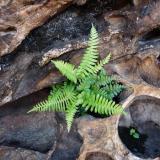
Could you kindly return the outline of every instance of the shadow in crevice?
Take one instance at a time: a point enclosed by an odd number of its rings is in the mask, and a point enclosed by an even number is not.
[[[139,50],[142,51],[146,49],[153,48],[155,47],[153,46],[160,46],[160,27],[156,27],[158,28],[155,28],[147,33],[144,34],[139,41]]]
[[[118,131],[120,138],[124,144],[132,153],[141,158],[156,158],[160,156],[160,141],[159,137],[160,133],[160,110],[159,106],[160,104],[160,100],[156,98],[147,96],[141,96],[137,98],[136,98],[132,104],[126,110],[127,114],[126,115],[122,115],[119,121]],[[139,136],[138,138],[134,138],[130,133],[131,129],[135,129]]]

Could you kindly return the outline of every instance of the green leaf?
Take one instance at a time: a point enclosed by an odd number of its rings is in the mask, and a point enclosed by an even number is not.
[[[120,105],[115,103],[114,101],[110,100],[109,100],[98,94],[97,95],[92,92],[90,93],[85,93],[83,98],[83,102],[82,106],[84,107],[86,111],[91,110],[89,111],[94,112],[96,113],[110,115],[114,114],[118,114],[123,113],[123,109]]]
[[[94,67],[93,73],[95,73],[95,74],[99,72],[101,69],[102,71],[103,66],[108,63],[111,57],[111,54],[108,54],[108,56],[102,60],[95,66]]]
[[[75,83],[77,82],[76,71],[75,66],[71,64],[60,60],[61,61],[53,61],[52,59],[52,63],[56,66],[57,69],[58,67],[59,71],[71,81]]]
[[[140,137],[138,133],[134,133],[133,136],[135,139],[139,139]]]
[[[74,102],[68,106],[66,112],[66,117],[67,127],[68,133],[70,131],[74,118],[75,115],[77,111],[77,107],[75,102]]]
[[[63,87],[55,88],[55,90],[53,89],[48,98],[48,100],[46,100],[42,102],[41,102],[33,107],[33,109],[32,109],[27,113],[31,112],[35,112],[48,111],[60,111],[64,112],[65,111],[67,106],[71,104],[69,103],[72,103],[76,97],[76,93],[77,94],[73,85],[71,84],[64,84]]]
[[[131,130],[130,128],[130,135],[133,135],[136,131],[136,130],[132,128]]]
[[[90,37],[88,42],[88,46],[83,57],[79,67],[78,68],[77,72],[77,76],[81,79],[85,77],[86,76],[87,76],[91,73],[93,73],[94,68],[98,61],[99,53],[98,54],[98,49],[99,41],[98,34],[94,26],[92,25],[91,31],[90,33]]]

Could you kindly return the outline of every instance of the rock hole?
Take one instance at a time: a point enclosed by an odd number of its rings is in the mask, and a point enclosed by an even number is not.
[[[92,153],[88,153],[85,159],[86,160],[113,160],[108,154],[101,152],[90,152]]]
[[[143,35],[141,39],[139,41],[139,49],[142,50],[150,48],[153,48],[154,46],[159,44],[160,42],[160,27],[158,27],[154,29],[147,33]]]
[[[156,28],[152,30],[143,36],[142,40],[147,41],[153,40],[156,39],[160,39],[160,27],[158,28]]]
[[[127,114],[120,117],[118,129],[119,136],[122,141],[127,148],[134,154],[138,157],[143,158],[156,158],[160,156],[160,141],[159,137],[160,133],[160,104],[160,99],[148,96],[141,96],[137,98],[136,98],[132,104],[126,109]],[[135,136],[131,134],[131,133],[132,128],[134,130],[137,135],[138,133],[138,137]]]

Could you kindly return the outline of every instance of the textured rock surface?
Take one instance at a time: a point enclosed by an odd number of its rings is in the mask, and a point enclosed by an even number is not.
[[[101,44],[101,52],[103,57],[109,50],[112,54],[112,58],[113,60],[109,69],[111,73],[115,73],[122,76],[126,76],[129,81],[136,83],[141,83],[143,79],[152,85],[159,87],[160,78],[159,75],[159,38],[160,32],[158,28],[155,27],[159,25],[159,16],[154,11],[159,7],[159,1],[151,2],[147,5],[136,7],[125,5],[127,6],[119,10],[111,11],[110,10],[114,5],[108,1],[101,1],[96,3],[93,1],[82,7],[72,7],[62,14],[53,18],[47,23],[41,27],[33,31],[18,48],[13,54],[0,58],[0,74],[1,78],[0,83],[0,105],[10,101],[12,101],[41,89],[50,85],[61,81],[62,80],[59,72],[55,71],[53,66],[50,63],[40,68],[40,64],[47,64],[51,57],[55,58],[63,53],[64,55],[60,57],[67,60],[69,59],[74,63],[79,63],[82,51],[75,50],[85,47],[86,36],[88,35],[92,22],[97,26],[98,30],[101,34],[102,43]],[[148,25],[152,20],[152,26]],[[70,52],[70,54],[65,54],[66,52]],[[155,69],[155,73],[151,71]]]
[[[51,58],[55,58],[61,55],[60,59],[68,60],[75,64],[78,64],[82,55],[80,48],[84,48],[86,44],[86,38],[89,32],[92,23],[94,23],[100,33],[101,41],[100,53],[102,57],[106,56],[106,52],[112,52],[112,58],[111,63],[105,66],[109,73],[114,74],[119,81],[127,85],[130,89],[126,92],[121,94],[122,95],[119,99],[125,108],[133,108],[135,105],[139,113],[142,104],[147,106],[144,100],[135,101],[141,96],[148,100],[150,105],[146,111],[140,113],[145,116],[134,115],[132,111],[131,114],[146,121],[151,120],[151,117],[155,117],[154,121],[160,126],[159,119],[157,113],[159,113],[155,106],[159,106],[160,92],[160,32],[159,28],[160,22],[159,15],[160,1],[146,1],[136,0],[131,3],[124,1],[117,1],[113,4],[110,0],[92,0],[82,7],[73,6],[61,14],[55,17],[42,26],[31,32],[27,38],[23,42],[12,54],[4,56],[0,60],[0,105],[12,101],[58,82],[64,80],[50,63],[48,63]],[[23,105],[15,109],[18,105],[9,109],[14,104],[7,104],[3,106],[0,115],[0,124],[3,130],[0,132],[1,138],[1,145],[7,145],[10,147],[23,147],[26,149],[34,149],[43,152],[50,158],[59,160],[64,159],[69,160],[77,158],[82,141],[76,131],[76,124],[69,136],[66,132],[64,120],[61,116],[47,113],[45,114],[26,115],[26,111],[30,108],[22,109],[28,100],[23,100]],[[147,158],[140,158],[127,149],[127,145],[121,139],[118,132],[119,116],[115,116],[107,119],[81,119],[77,121],[79,132],[83,138],[83,145],[80,152],[79,160],[92,160],[96,159],[121,160],[143,160]],[[43,130],[41,134],[34,135],[31,138],[34,142],[36,136],[39,136],[37,142],[38,143],[41,136],[45,134],[47,129],[52,130],[51,136],[42,137],[43,144],[45,140],[47,145],[39,145],[32,146],[31,140],[26,136],[30,136],[29,132],[37,132],[37,128]],[[152,130],[156,129],[152,125],[146,126],[146,123],[141,129],[145,134],[149,135],[148,129]],[[7,1],[2,1],[1,6],[7,5]],[[46,116],[43,124],[39,121]],[[8,31],[15,35],[11,27]],[[33,100],[34,95],[32,98],[32,104],[39,100]],[[40,6],[37,3],[29,7]],[[34,129],[30,125],[32,123],[36,126]],[[13,50],[11,43],[9,49]],[[12,128],[15,135],[11,134]],[[149,110],[150,106],[155,110]],[[155,158],[149,158],[146,160],[152,160]],[[50,2],[47,0],[44,5]],[[20,135],[26,138],[25,141]],[[149,142],[153,142],[152,137]],[[155,100],[151,101],[153,96]],[[152,116],[149,115],[152,111]],[[135,119],[134,124],[137,124]],[[24,38],[24,36],[17,44]],[[160,158],[157,156],[156,160]],[[152,136],[157,138],[156,135]],[[43,99],[41,95],[40,99]]]
[[[92,10],[87,10],[88,7],[76,9],[78,8],[73,7],[62,14],[52,19],[47,23],[43,26],[33,31],[26,39],[22,44],[13,54],[5,56],[0,59],[0,78],[1,76],[0,85],[0,105],[13,100],[17,99],[21,97],[29,94],[35,91],[48,86],[52,83],[56,83],[60,81],[60,74],[54,70],[53,66],[50,64],[43,67],[39,67],[39,61],[41,61],[43,55],[50,50],[54,50],[63,48],[68,44],[75,42],[79,39],[80,42],[85,40],[88,34],[92,23],[103,24],[99,28],[100,31],[102,31],[104,27],[104,21],[99,21],[91,14],[93,9],[96,7],[93,4]],[[64,56],[67,60],[69,57]],[[82,12],[83,10],[83,14],[79,14]]]
[[[0,4],[0,17],[1,15],[0,24],[0,52],[0,56],[9,53],[15,49],[21,42],[32,29],[41,25],[51,16],[55,14],[59,11],[65,8],[68,4],[72,2],[72,0],[53,0],[55,1],[49,0],[40,0],[42,1],[35,0],[37,1],[29,0],[11,0],[7,1],[1,1]]]
[[[2,156],[4,160],[11,160],[15,158],[17,160],[21,160],[20,158],[31,160],[40,160],[41,156],[43,160],[51,159],[58,160],[64,159],[69,160],[78,158],[80,148],[82,144],[82,140],[80,136],[77,131],[77,123],[75,123],[73,128],[69,134],[67,131],[65,120],[63,114],[47,113],[27,114],[27,110],[31,109],[32,105],[43,99],[47,96],[49,89],[44,90],[37,93],[20,99],[14,102],[6,104],[5,106],[1,108],[0,117],[0,146],[4,146],[6,148],[2,148],[2,153],[0,148],[0,160]],[[22,157],[18,157],[22,154]]]
[[[0,125],[1,130],[0,137],[0,142],[1,146],[2,144],[8,146],[13,146],[35,150],[42,152],[46,152],[51,148],[53,144],[56,139],[58,132],[58,126],[55,117],[54,113],[49,114],[45,114],[41,113],[43,114],[37,114],[33,115],[31,114],[27,115],[11,116],[7,116],[3,118],[1,118]]]
[[[155,91],[150,88],[146,87],[145,93],[141,90],[145,89],[139,86],[139,93],[135,92],[130,96],[128,98],[124,103],[124,108],[129,109],[128,115],[120,116],[115,116],[108,118],[103,119],[87,120],[81,120],[79,124],[79,132],[83,138],[84,142],[81,150],[79,160],[88,160],[90,156],[96,157],[95,159],[99,157],[102,159],[106,157],[110,160],[110,159],[117,160],[156,160],[160,158],[159,145],[158,140],[159,142],[160,126],[159,114],[160,96],[160,89],[155,90]],[[127,136],[129,131],[125,132],[119,132],[118,126],[123,127],[136,127],[141,134],[139,136],[145,135],[147,139],[144,142],[143,146],[137,150],[133,150],[139,146],[135,146],[132,148],[129,147],[134,144],[130,143],[137,140],[132,140],[132,136],[129,140]],[[142,153],[141,151],[144,147],[144,151]],[[139,139],[136,141],[140,141]],[[149,95],[151,96],[144,96]],[[136,144],[139,145],[141,144]]]
[[[15,149],[17,148],[9,147],[2,147],[4,146],[0,147],[0,159],[3,160],[25,160],[23,159],[28,160],[44,160],[46,157],[47,156],[38,152],[27,150],[19,148]]]

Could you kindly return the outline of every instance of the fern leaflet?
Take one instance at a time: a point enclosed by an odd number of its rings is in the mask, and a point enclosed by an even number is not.
[[[76,75],[76,71],[75,66],[66,62],[62,61],[52,61],[52,62],[56,67],[57,69],[58,67],[59,71],[71,81],[75,83],[77,82],[77,79],[75,75]]]
[[[98,94],[97,95],[93,93],[87,94],[89,93],[85,94],[85,96],[82,106],[84,107],[86,111],[89,110],[96,113],[109,115],[122,113],[123,112],[123,108],[118,104],[117,105],[114,101],[110,100],[107,99],[103,97]]]
[[[32,112],[49,111],[65,111],[67,106],[71,104],[74,100],[76,96],[76,91],[75,93],[74,86],[72,85],[64,85],[63,90],[62,88],[56,89],[55,93],[54,91],[52,92],[53,96],[51,94],[50,97],[49,96],[48,100],[46,100],[42,102],[41,102],[33,107],[33,109],[28,112]]]
[[[98,49],[99,41],[98,34],[94,26],[92,26],[89,40],[88,44],[88,48],[87,48],[85,53],[83,57],[79,67],[78,66],[77,74],[79,77],[80,78],[87,76],[88,74],[93,72],[94,68],[94,67],[96,64],[99,56]]]
[[[75,103],[74,102],[69,105],[68,106],[66,112],[66,118],[68,133],[70,131],[74,118],[75,115],[77,111],[77,107]]]

